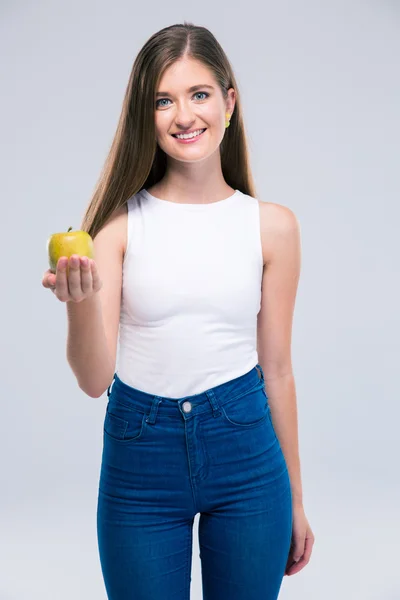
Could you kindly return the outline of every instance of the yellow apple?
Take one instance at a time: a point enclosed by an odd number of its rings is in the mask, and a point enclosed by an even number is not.
[[[94,247],[92,237],[86,232],[81,230],[71,231],[73,227],[69,227],[68,231],[66,232],[52,234],[48,239],[47,244],[47,249],[50,268],[52,273],[56,273],[57,264],[60,257],[69,257],[74,254],[81,256],[86,256],[93,259],[94,257]]]

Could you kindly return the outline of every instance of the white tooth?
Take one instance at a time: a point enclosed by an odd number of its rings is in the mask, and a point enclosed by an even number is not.
[[[198,131],[191,133],[193,134],[182,134],[175,137],[178,137],[180,139],[189,139],[197,136],[201,134],[199,133],[202,133],[202,130],[196,130]]]

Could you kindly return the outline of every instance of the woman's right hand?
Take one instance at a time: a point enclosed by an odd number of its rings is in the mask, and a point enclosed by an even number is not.
[[[43,287],[50,289],[61,302],[74,302],[78,303],[88,298],[101,289],[102,285],[95,260],[75,254],[68,259],[68,257],[59,257],[55,274],[49,268],[44,274],[42,281]],[[67,276],[67,264],[69,268]]]

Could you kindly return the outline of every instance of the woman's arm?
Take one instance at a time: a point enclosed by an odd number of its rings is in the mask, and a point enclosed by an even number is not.
[[[261,203],[260,212],[261,236],[265,261],[263,275],[261,308],[258,316],[257,345],[259,362],[264,370],[266,391],[269,401],[273,424],[287,464],[291,485],[293,503],[301,505],[303,501],[300,467],[298,435],[298,421],[295,383],[292,370],[291,349],[292,323],[301,265],[301,251],[300,228],[297,218],[289,208],[274,203]]]
[[[94,257],[102,284],[101,289],[92,296],[79,303],[67,302],[68,331],[67,344],[67,360],[77,380],[79,387],[88,395],[95,398],[100,397],[111,384],[115,368],[119,327],[122,279],[122,267],[127,234],[127,208],[124,206],[115,212],[111,218],[102,228],[94,238]]]

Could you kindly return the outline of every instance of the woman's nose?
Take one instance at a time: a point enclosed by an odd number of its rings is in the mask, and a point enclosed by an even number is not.
[[[186,105],[182,106],[177,109],[176,116],[175,120],[177,125],[183,128],[188,128],[194,122],[195,118],[192,110]]]

